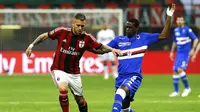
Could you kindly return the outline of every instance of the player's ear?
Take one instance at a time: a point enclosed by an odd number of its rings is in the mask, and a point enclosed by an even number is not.
[[[85,20],[85,24],[89,23],[87,22],[89,21]]]
[[[72,25],[74,28],[75,22],[75,20],[72,21]]]

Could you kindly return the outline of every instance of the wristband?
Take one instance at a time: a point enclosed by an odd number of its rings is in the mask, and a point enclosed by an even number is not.
[[[170,7],[168,7],[166,12],[168,16],[172,16],[173,14],[172,10],[171,12],[169,8]]]
[[[29,47],[30,48],[32,49],[34,46],[33,44],[30,44]]]

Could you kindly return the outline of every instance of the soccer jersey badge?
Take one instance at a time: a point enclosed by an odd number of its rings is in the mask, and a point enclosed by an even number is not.
[[[85,43],[85,41],[79,41],[79,48],[83,48]]]

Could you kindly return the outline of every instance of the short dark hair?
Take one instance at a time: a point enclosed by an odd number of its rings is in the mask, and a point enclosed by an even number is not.
[[[139,23],[140,24],[138,19],[134,18],[132,18],[127,21],[130,22],[135,23],[135,27],[139,27]]]
[[[77,13],[74,17],[74,18],[82,21],[86,20],[86,16],[85,15],[81,13]]]

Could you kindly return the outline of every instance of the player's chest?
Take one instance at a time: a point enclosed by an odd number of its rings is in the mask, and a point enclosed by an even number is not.
[[[120,50],[125,50],[136,49],[143,46],[146,46],[145,42],[141,40],[134,40],[132,41],[123,41],[118,43],[118,46]]]
[[[175,32],[175,36],[179,37],[183,37],[188,35],[187,31],[185,30],[187,29],[181,29]]]
[[[82,52],[86,49],[87,43],[87,42],[84,38],[70,37],[72,38],[66,37],[68,38],[64,38],[60,40],[59,41],[59,46],[60,48],[68,51],[77,52]]]

